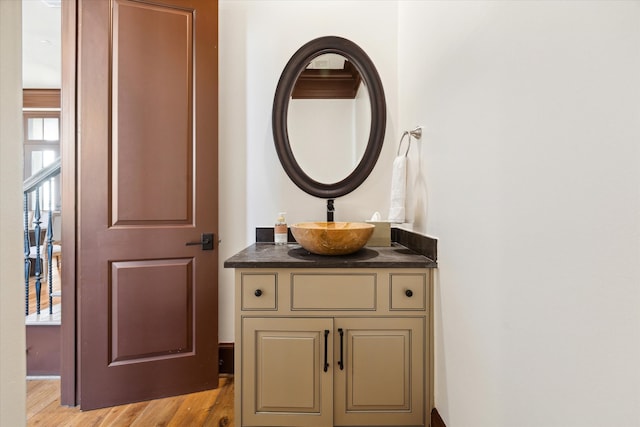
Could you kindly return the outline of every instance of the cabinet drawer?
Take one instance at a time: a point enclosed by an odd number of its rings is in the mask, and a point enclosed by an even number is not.
[[[248,273],[242,273],[241,278],[241,310],[277,310],[277,275],[274,273],[262,273],[258,274]]]
[[[376,275],[371,273],[361,274],[291,274],[291,310],[369,310],[374,311],[376,307]]]
[[[426,308],[426,285],[427,283],[425,274],[390,274],[390,310],[420,310],[424,311]]]

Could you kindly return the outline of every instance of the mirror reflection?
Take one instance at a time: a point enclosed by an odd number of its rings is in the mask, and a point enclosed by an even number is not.
[[[309,175],[319,182],[328,184],[340,181],[352,173],[363,157],[368,142],[371,125],[371,104],[368,91],[357,68],[341,54],[329,53],[315,57],[298,76],[289,101],[287,129],[293,153],[300,166]]]

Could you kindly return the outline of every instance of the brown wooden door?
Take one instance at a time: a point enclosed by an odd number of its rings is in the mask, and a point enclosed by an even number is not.
[[[217,233],[217,0],[155,0],[151,2],[123,0],[78,0],[77,112],[78,180],[77,205],[78,231],[78,394],[81,408],[89,409],[213,388],[218,385],[217,326],[217,239],[213,250],[203,250],[199,245],[187,246],[186,242],[199,241],[202,233]]]

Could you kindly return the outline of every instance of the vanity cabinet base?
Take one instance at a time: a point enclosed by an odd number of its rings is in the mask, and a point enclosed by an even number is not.
[[[362,310],[336,310],[335,294],[317,298],[312,309],[294,309],[297,300],[294,295],[300,272],[288,270],[254,271],[240,269],[237,273],[236,334],[236,421],[239,426],[303,426],[316,427],[351,426],[426,426],[431,408],[430,283],[429,274],[424,269],[413,272],[368,271],[360,273],[355,283],[363,282],[367,301],[372,291],[375,299]],[[305,274],[318,275],[308,282],[318,284],[323,278],[330,280],[338,275],[344,281],[343,272],[327,271],[309,273],[305,269]],[[403,294],[408,299],[416,295],[425,301],[400,303],[396,284],[401,283],[410,291]],[[272,301],[264,305],[248,301],[250,295]],[[394,274],[403,274],[402,279],[392,287]],[[275,307],[269,310],[254,310],[246,307]],[[403,310],[392,310],[392,300]]]

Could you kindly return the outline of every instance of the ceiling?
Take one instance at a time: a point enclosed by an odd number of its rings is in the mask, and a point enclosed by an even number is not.
[[[22,14],[23,84],[23,88],[60,88],[61,82],[61,15],[60,0],[22,0],[23,9]]]

